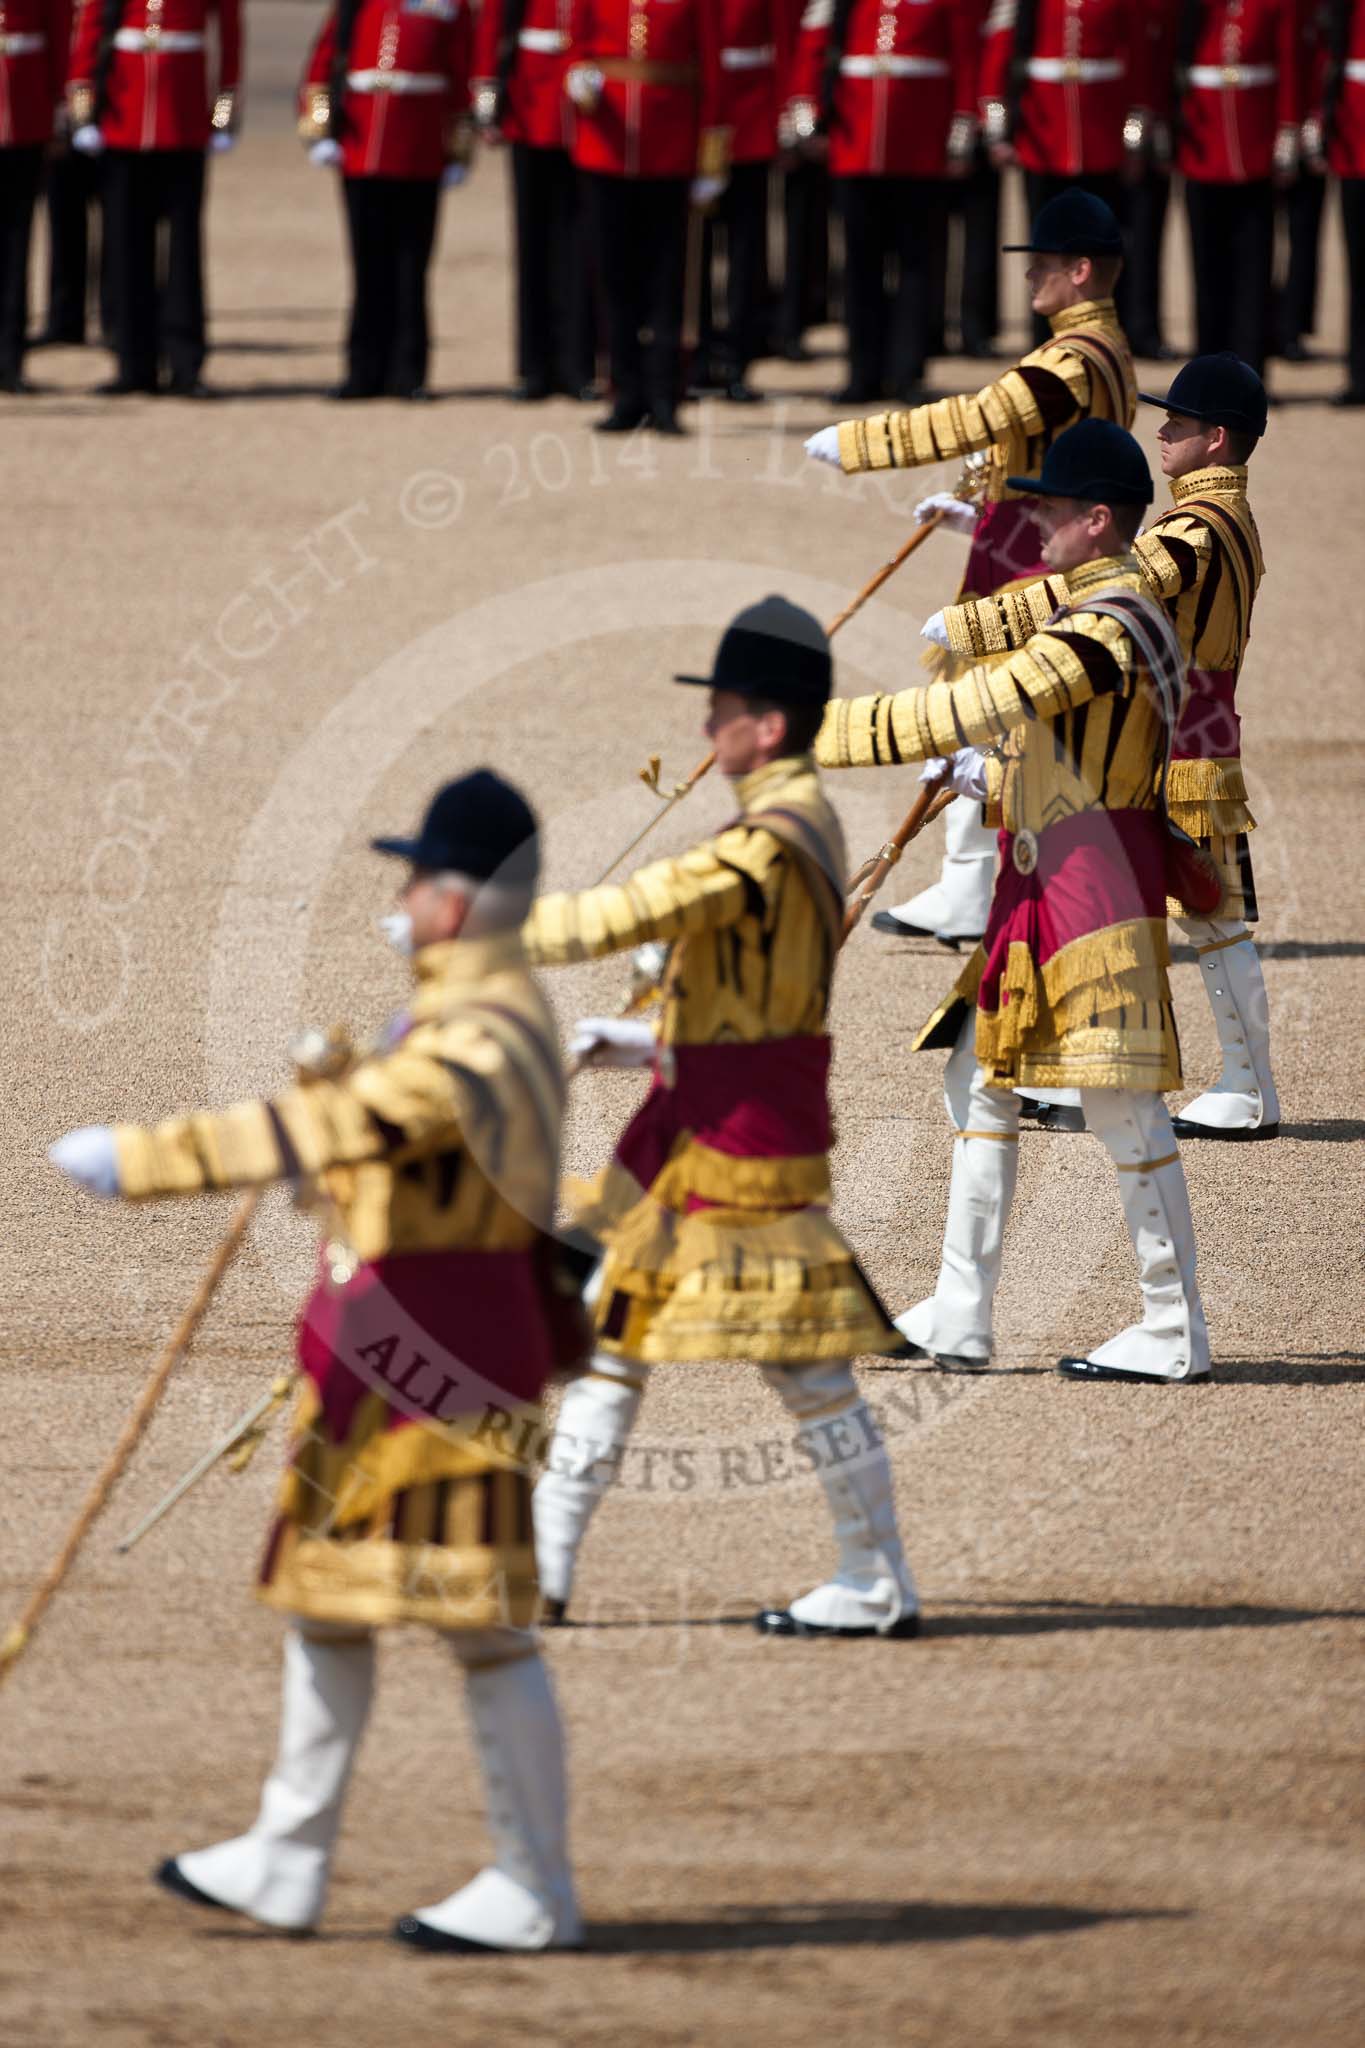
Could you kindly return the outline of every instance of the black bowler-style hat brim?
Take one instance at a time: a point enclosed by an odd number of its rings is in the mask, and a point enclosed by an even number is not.
[[[833,668],[827,635],[814,615],[774,595],[740,612],[723,634],[710,675],[677,673],[672,680],[681,684],[724,691],[749,699],[759,699],[790,708],[825,704],[831,693]]]
[[[1268,426],[1268,403],[1262,381],[1251,366],[1232,353],[1192,358],[1176,375],[1166,395],[1138,393],[1139,402],[1158,407],[1167,413],[1251,434],[1260,439]]]
[[[1258,435],[1265,432],[1265,423],[1240,409],[1228,406],[1197,406],[1172,393],[1162,395],[1138,392],[1137,397],[1139,403],[1155,406],[1175,416],[1202,421],[1210,425],[1224,425]]]
[[[1085,190],[1073,186],[1057,194],[1040,208],[1030,225],[1030,238],[1026,243],[1004,245],[1004,253],[1051,254],[1069,256],[1123,256],[1124,248],[1120,224],[1107,203]]]
[[[432,800],[420,830],[416,836],[385,836],[371,840],[373,851],[401,859],[424,871],[461,873],[481,882],[496,878],[510,883],[533,884],[539,867],[538,828],[535,815],[518,790],[493,771],[481,769],[443,786]]]
[[[1064,431],[1046,451],[1040,476],[1007,476],[1007,486],[1022,495],[1047,498],[1062,498],[1107,505],[1150,505],[1155,494],[1146,457],[1134,437],[1116,423],[1089,418]]]

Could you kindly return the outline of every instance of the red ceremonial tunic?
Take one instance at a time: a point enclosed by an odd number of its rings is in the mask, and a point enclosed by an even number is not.
[[[506,74],[503,102],[496,126],[506,141],[547,149],[569,149],[573,140],[574,110],[563,89],[570,42],[572,0],[526,0]],[[474,90],[496,87],[501,66],[501,46],[509,10],[506,0],[483,0],[476,17],[473,42]]]
[[[570,63],[594,66],[605,74],[599,102],[591,112],[579,111],[573,147],[574,160],[584,170],[630,177],[689,179],[697,172],[702,134],[721,127],[720,0],[573,0]]]
[[[730,131],[730,158],[735,163],[769,161],[775,156],[782,87],[790,65],[795,24],[792,0],[720,0],[721,123]]]
[[[1340,178],[1365,179],[1365,0],[1351,0],[1343,71],[1337,86],[1327,138],[1329,169]]]
[[[471,22],[467,0],[360,0],[347,55],[343,106],[342,171],[346,177],[374,176],[438,180],[451,154],[448,146],[454,121],[469,105]],[[331,79],[336,43],[336,13],[327,17],[312,52],[300,91],[300,110],[307,113],[313,88],[327,88]]]
[[[1209,183],[1244,183],[1268,179],[1272,174],[1277,133],[1297,127],[1303,113],[1302,29],[1299,0],[1214,0],[1203,7],[1188,69],[1179,85],[1177,169],[1185,176]]]
[[[97,110],[101,132],[109,147],[134,151],[203,149],[208,143],[214,98],[236,92],[240,75],[242,41],[239,0],[123,0],[109,63],[102,106]],[[76,26],[71,65],[71,88],[93,88],[106,12],[104,0],[83,0]],[[218,47],[218,82],[216,92],[210,92],[207,59],[207,24],[215,16]]]
[[[54,111],[65,83],[70,27],[70,0],[7,0],[0,8],[0,148],[40,145],[52,137]]]
[[[1147,7],[1142,0],[1038,0],[1034,40],[1022,88],[1012,82],[1017,36],[1013,9],[1004,10],[1005,22],[986,38],[982,61],[981,89],[983,102],[1018,105],[1013,143],[1021,165],[1028,171],[1055,175],[1110,174],[1119,168],[1124,156],[1123,129],[1127,113],[1149,104]]]
[[[949,127],[954,117],[974,118],[982,6],[974,0],[853,0],[829,118],[829,167],[834,176],[944,177],[947,169]],[[821,108],[833,13],[832,0],[812,0],[802,17],[793,64],[790,98]]]

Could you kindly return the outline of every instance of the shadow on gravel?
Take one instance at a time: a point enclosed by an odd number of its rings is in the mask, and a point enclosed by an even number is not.
[[[1182,1919],[1185,1912],[1134,1909],[1114,1912],[1061,1905],[953,1904],[930,1902],[833,1902],[764,1908],[722,1908],[713,1919],[592,1924],[586,1931],[586,1948],[590,1954],[715,1953],[795,1947],[832,1947],[953,1941],[980,1938],[1013,1939],[1079,1931],[1115,1921]]]
[[[583,1950],[562,1952],[553,1959],[571,1963],[576,1956],[709,1954],[810,1947],[879,1946],[981,1939],[1021,1939],[1082,1931],[1105,1924],[1129,1921],[1171,1921],[1191,1918],[1187,1909],[1123,1909],[1111,1911],[1049,1904],[949,1904],[926,1901],[832,1901],[788,1906],[719,1908],[713,1917],[693,1920],[598,1922],[587,1925]],[[280,1935],[262,1927],[213,1927],[200,1929],[201,1939],[231,1943],[280,1943]],[[343,1928],[308,1935],[306,1945],[386,1941],[389,1929]],[[461,1971],[476,1967],[480,1957],[468,1955],[457,1958]],[[486,1960],[505,1966],[509,1957],[491,1952]]]
[[[1279,1136],[1313,1142],[1338,1143],[1358,1142],[1365,1139],[1365,1121],[1344,1119],[1324,1119],[1293,1123],[1281,1123]]]
[[[1289,1354],[1281,1360],[1215,1360],[1214,1380],[1265,1385],[1327,1385],[1365,1384],[1365,1353],[1340,1352],[1332,1354]]]
[[[1106,1630],[1180,1630],[1201,1631],[1228,1628],[1270,1628],[1316,1622],[1365,1620],[1365,1609],[1323,1609],[1242,1605],[1211,1607],[1166,1604],[1066,1602],[1027,1602],[1012,1607],[998,1603],[979,1603],[990,1611],[925,1616],[923,1638],[1031,1635],[1056,1632]],[[961,1602],[958,1606],[969,1607],[975,1603]]]

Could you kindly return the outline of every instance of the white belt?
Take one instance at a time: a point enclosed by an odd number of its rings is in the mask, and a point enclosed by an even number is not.
[[[0,33],[0,56],[15,56],[39,52],[46,47],[46,38],[43,33],[35,32]]]
[[[1039,82],[1058,83],[1078,82],[1092,83],[1118,80],[1126,75],[1126,63],[1120,58],[1103,59],[1036,57],[1028,60],[1027,71],[1030,78]]]
[[[720,54],[721,70],[733,72],[755,70],[771,67],[775,63],[776,55],[775,47],[771,44],[763,46],[723,48]]]
[[[569,46],[569,36],[556,29],[525,27],[519,31],[517,39],[519,47],[536,53],[555,55],[565,52]]]
[[[1258,87],[1274,84],[1278,76],[1277,66],[1269,65],[1237,65],[1221,66],[1200,64],[1191,66],[1187,74],[1187,82],[1192,87],[1206,89],[1238,89]]]
[[[199,32],[147,30],[123,28],[116,31],[114,38],[115,47],[124,51],[181,53],[202,50],[205,45],[205,36]]]
[[[1344,70],[1344,77],[1349,81],[1355,83],[1365,83],[1365,60],[1353,59],[1345,61]]]
[[[946,77],[951,75],[951,67],[947,61],[892,54],[877,55],[855,55],[842,57],[839,68],[841,75],[858,78],[874,77],[883,75],[899,77]]]
[[[368,69],[346,73],[347,88],[361,94],[390,92],[402,95],[434,95],[447,92],[450,82],[444,74],[414,73],[398,70]]]

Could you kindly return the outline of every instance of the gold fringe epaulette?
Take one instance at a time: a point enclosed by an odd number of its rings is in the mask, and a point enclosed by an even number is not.
[[[1196,840],[1230,836],[1255,829],[1255,821],[1250,811],[1241,759],[1190,759],[1171,761],[1167,779],[1167,808],[1174,823]]]

